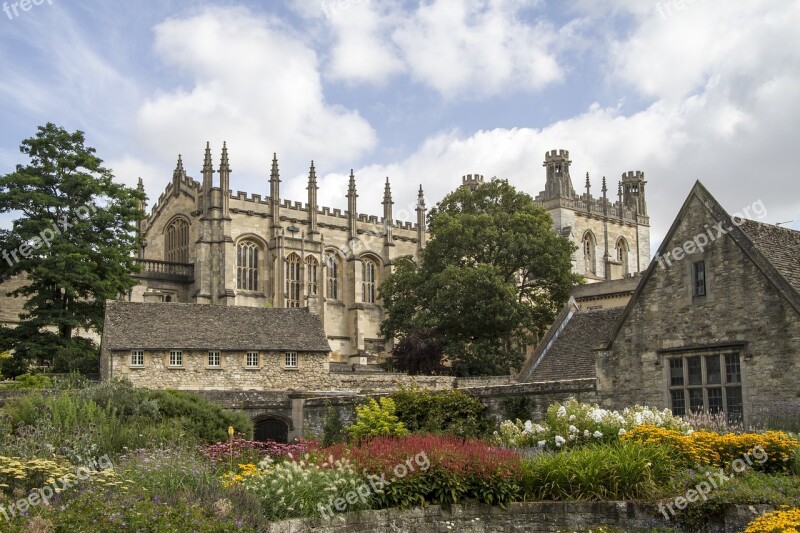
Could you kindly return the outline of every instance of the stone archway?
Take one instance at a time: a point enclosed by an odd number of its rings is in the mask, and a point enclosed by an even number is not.
[[[291,429],[291,421],[287,420],[282,417],[273,415],[258,416],[254,421],[254,440],[259,441],[265,441],[270,440],[282,443],[287,443],[289,432]]]

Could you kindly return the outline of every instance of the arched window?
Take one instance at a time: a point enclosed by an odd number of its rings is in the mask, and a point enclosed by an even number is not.
[[[237,289],[243,290],[254,291],[258,291],[258,271],[259,249],[256,243],[249,241],[243,241],[237,245]]]
[[[302,289],[301,282],[301,263],[300,258],[297,254],[293,253],[286,258],[286,284],[285,288],[286,298],[286,307],[301,307],[301,302]]]
[[[584,235],[583,240],[583,248],[585,267],[585,273],[596,274],[596,242],[591,231],[587,231]]]
[[[377,268],[376,263],[369,259],[362,259],[362,301],[365,303],[375,303],[376,299]]]
[[[622,269],[623,275],[627,276],[629,272],[628,260],[629,252],[629,248],[627,243],[625,239],[621,237],[617,242],[616,248],[616,252],[617,260],[622,263]]]
[[[331,253],[328,257],[327,266],[327,298],[335,300],[339,300],[339,285],[340,263],[335,254]]]
[[[169,223],[165,230],[165,256],[167,262],[185,263],[189,263],[189,224],[187,220],[182,218],[177,218]]]
[[[319,263],[313,256],[309,255],[306,259],[307,271],[307,276],[306,280],[307,286],[307,294],[310,296],[316,296],[318,292],[317,287],[318,287],[317,283],[318,267]]]

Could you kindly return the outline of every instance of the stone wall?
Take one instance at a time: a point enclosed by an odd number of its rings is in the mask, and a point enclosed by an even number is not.
[[[482,533],[519,532],[538,533],[572,531],[586,531],[596,526],[605,525],[629,531],[659,528],[682,531],[659,514],[657,509],[646,505],[629,502],[518,502],[509,504],[507,509],[484,505],[453,505],[447,508],[436,505],[408,510],[390,509],[338,515],[326,521],[320,518],[287,520],[274,523],[265,531],[271,533],[293,533],[299,531],[321,533],[371,533],[377,531],[401,533],[440,533],[449,531]],[[747,506],[737,506],[728,511],[723,520],[716,524],[709,524],[707,531],[711,533],[744,531],[747,523],[757,515]],[[763,513],[768,509],[763,506],[757,506],[756,513]]]
[[[661,266],[655,262],[651,267],[653,271],[637,298],[610,349],[599,353],[597,361],[598,392],[604,404],[617,409],[636,404],[670,407],[667,387],[668,357],[681,351],[725,345],[739,346],[745,422],[749,422],[750,414],[767,401],[796,399],[798,392],[797,377],[800,371],[800,319],[797,312],[775,288],[759,267],[747,255],[729,233],[711,242],[704,251]],[[698,197],[693,195],[666,249],[672,250],[714,226],[716,220]],[[707,296],[693,296],[692,267],[696,261],[705,261]],[[725,222],[726,230],[732,226],[729,220]]]

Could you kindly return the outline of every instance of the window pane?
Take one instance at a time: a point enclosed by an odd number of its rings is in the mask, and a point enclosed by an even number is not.
[[[702,379],[701,358],[698,356],[687,358],[688,376],[688,385],[702,385]]]
[[[705,271],[704,262],[699,262],[694,264],[694,270],[695,296],[702,296],[706,294]]]
[[[711,413],[717,413],[723,411],[722,388],[708,388],[708,404],[709,402],[708,411]]]
[[[683,370],[683,359],[671,359],[670,362],[670,386],[680,386],[684,385]]]
[[[729,421],[741,421],[743,412],[742,396],[741,387],[726,387],[727,407],[727,413]]]
[[[684,390],[675,390],[671,392],[671,407],[673,415],[680,416],[685,415],[685,405]]]
[[[704,411],[703,389],[689,389],[689,398],[690,408],[691,412],[700,412]]]
[[[713,356],[706,356],[706,364],[707,384],[721,384],[720,359],[718,355]]]
[[[739,355],[737,354],[729,354],[725,356],[726,366],[726,383],[741,383],[741,378]]]

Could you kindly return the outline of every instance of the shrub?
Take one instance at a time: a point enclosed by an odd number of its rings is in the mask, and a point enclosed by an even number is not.
[[[564,449],[589,443],[613,442],[632,428],[645,424],[672,429],[684,433],[690,430],[690,426],[677,417],[673,416],[669,410],[659,411],[653,408],[638,406],[627,408],[621,413],[603,409],[595,404],[584,404],[571,399],[563,404],[557,402],[549,406],[543,424],[535,424],[530,421],[506,421],[500,424],[499,431],[494,433],[493,439],[496,443],[508,446],[523,447],[535,446],[552,450]]]
[[[207,400],[198,394],[173,390],[160,390],[158,391],[149,391],[149,397],[157,401],[159,414],[163,417],[180,419],[187,431],[203,442],[210,443],[222,441],[228,439],[227,428],[231,426],[247,437],[251,437],[253,430],[252,421],[242,412],[230,412],[225,410],[220,406]]]
[[[14,380],[15,382],[11,388],[16,389],[48,389],[52,387],[52,382],[49,377],[41,374],[25,374],[17,376]]]
[[[622,439],[640,442],[653,442],[668,446],[677,452],[683,465],[689,467],[697,465],[712,465],[724,468],[732,468],[739,472],[749,467],[768,472],[786,472],[793,468],[793,462],[800,449],[800,442],[783,432],[768,431],[764,433],[726,434],[722,435],[712,432],[700,431],[685,435],[673,430],[646,425],[632,429]]]
[[[374,499],[377,507],[408,507],[428,503],[449,504],[475,498],[480,502],[504,506],[507,502],[516,500],[521,493],[519,483],[521,476],[520,455],[512,450],[495,448],[483,441],[472,439],[461,440],[453,436],[419,435],[413,434],[403,438],[392,438],[380,437],[364,441],[361,446],[347,450],[342,444],[328,449],[333,458],[348,456],[358,470],[368,476],[381,476],[390,482]]]
[[[526,499],[549,500],[587,499],[592,500],[616,500],[642,498],[657,493],[658,486],[668,481],[672,473],[671,451],[665,447],[651,444],[645,445],[634,442],[617,442],[612,444],[600,444],[590,445],[562,452],[548,452],[526,459],[523,463],[522,485]]]
[[[398,419],[412,432],[447,433],[463,437],[478,437],[487,433],[493,424],[486,415],[486,407],[478,398],[459,390],[451,390],[434,392],[413,385],[409,387],[405,387],[389,396],[395,401]]]
[[[785,532],[797,532],[800,525],[800,508],[779,510],[767,513],[757,518],[749,524],[745,533],[762,533]]]
[[[391,398],[385,397],[381,397],[379,403],[372,399],[365,405],[356,407],[357,418],[356,423],[347,428],[348,433],[358,441],[366,437],[385,436],[401,436],[405,435],[409,432],[404,425],[395,414],[395,403]]]
[[[256,495],[261,500],[263,514],[270,520],[279,520],[292,517],[311,516],[317,513],[334,512],[333,501],[355,491],[365,483],[363,477],[355,471],[350,463],[345,457],[316,465],[309,462],[309,457],[305,456],[301,459],[274,464],[270,458],[263,459],[256,468],[254,465],[240,465],[239,478],[234,478],[247,491]],[[368,495],[348,502],[347,512],[370,508]]]
[[[347,436],[347,432],[344,427],[338,410],[334,407],[328,404],[324,420],[322,445],[327,447],[337,443],[345,441]]]
[[[274,458],[299,457],[314,447],[312,443],[304,442],[293,444],[284,444],[271,441],[264,442],[249,440],[239,437],[235,437],[226,441],[208,445],[202,448],[202,453],[214,463],[222,461],[232,461],[238,463],[258,462],[266,456]]]

